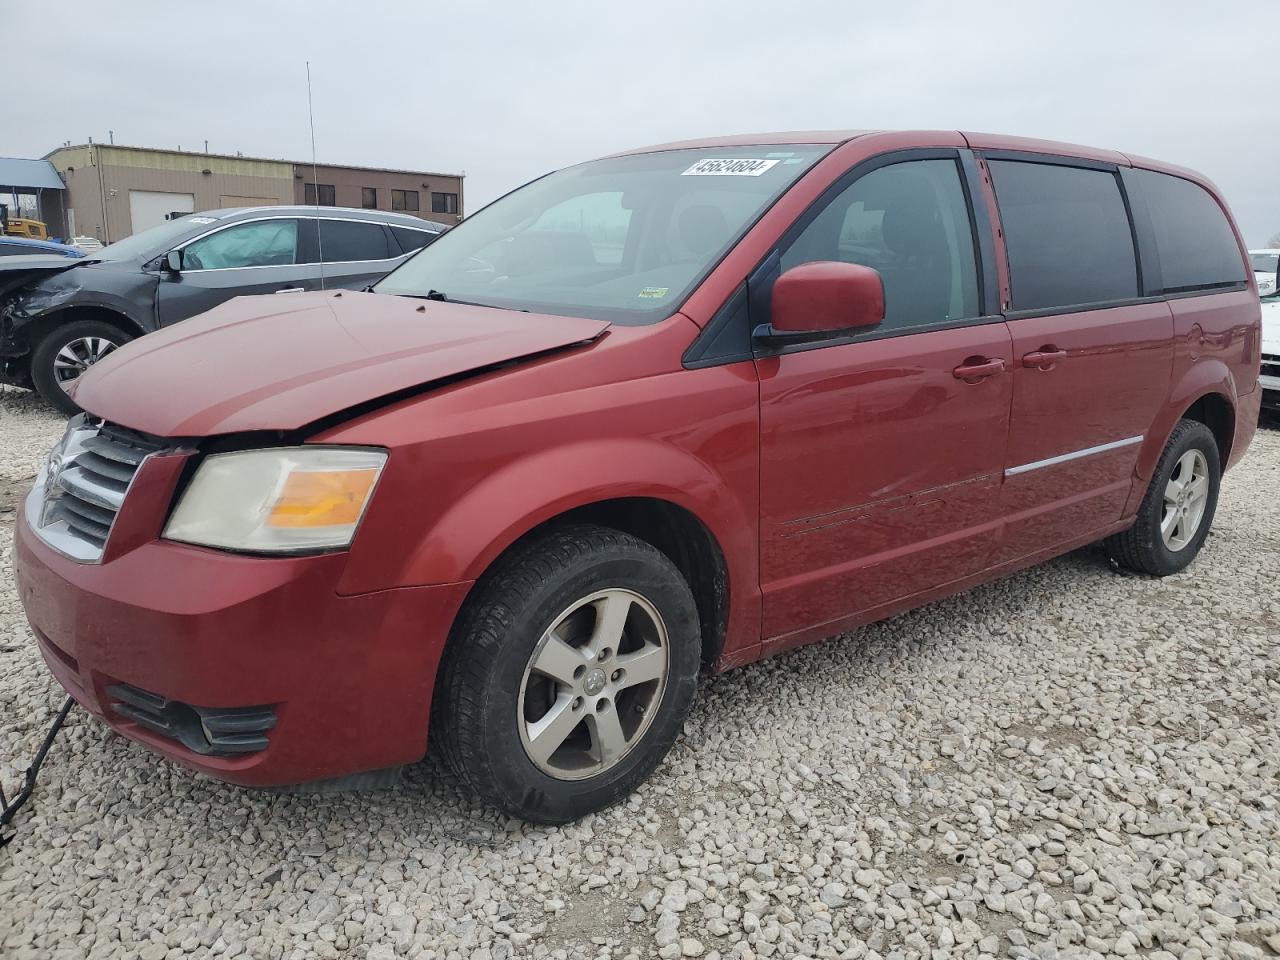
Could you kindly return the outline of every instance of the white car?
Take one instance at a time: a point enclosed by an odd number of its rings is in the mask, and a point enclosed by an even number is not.
[[[1280,266],[1280,249],[1275,248],[1249,250],[1249,252],[1258,285],[1260,297],[1265,298],[1277,292],[1277,271]]]
[[[1262,405],[1264,409],[1280,413],[1280,291],[1276,291],[1262,300],[1262,320],[1261,369],[1260,384],[1263,389]]]
[[[103,249],[103,245],[97,238],[90,236],[74,236],[70,245],[89,255]]]

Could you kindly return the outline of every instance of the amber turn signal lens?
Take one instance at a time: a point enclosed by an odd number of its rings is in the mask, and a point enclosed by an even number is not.
[[[268,518],[267,525],[275,527],[323,527],[355,524],[359,519],[370,491],[378,475],[378,470],[372,468],[340,471],[294,471],[289,474]]]

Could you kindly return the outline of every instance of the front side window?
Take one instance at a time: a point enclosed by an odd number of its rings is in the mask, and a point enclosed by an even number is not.
[[[1153,229],[1160,268],[1162,293],[1175,293],[1235,285],[1246,280],[1245,264],[1234,232],[1220,205],[1203,187],[1183,178],[1136,168],[1131,174],[1145,201]]]
[[[322,258],[325,263],[389,259],[392,255],[387,237],[382,225],[373,223],[321,219],[319,229]]]
[[[375,286],[376,292],[416,296],[435,291],[449,299],[534,312],[599,318],[622,324],[653,323],[674,313],[690,292],[753,223],[794,182],[832,147],[828,145],[799,144],[682,149],[608,158],[567,168],[526,185],[464,220]]]
[[[273,219],[236,224],[196,240],[183,248],[183,269],[223,269],[268,266],[293,265],[297,260],[297,221],[293,219]]]
[[[362,187],[362,208],[367,209],[377,209],[377,190],[373,187]]]
[[[1053,309],[1131,299],[1138,296],[1137,264],[1130,222],[1116,174],[1112,171],[1039,162],[992,160],[988,162],[1004,232],[1010,275],[1012,307],[1015,311]]]
[[[458,211],[458,196],[456,193],[432,192],[432,212],[437,213],[447,213],[456,214]]]
[[[949,158],[903,162],[881,167],[861,176],[831,201],[781,253],[782,271],[811,261],[838,261],[869,266],[879,272],[884,286],[886,317],[876,331],[930,325],[979,316],[978,280],[972,226],[957,164]]]
[[[419,211],[419,193],[415,190],[396,190],[392,189],[392,209],[396,211]]]

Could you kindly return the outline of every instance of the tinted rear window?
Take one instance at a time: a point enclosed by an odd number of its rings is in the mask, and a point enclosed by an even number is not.
[[[1131,173],[1146,202],[1155,237],[1163,292],[1178,292],[1232,285],[1246,281],[1244,261],[1233,230],[1221,207],[1209,193],[1197,184],[1176,176],[1136,169]]]
[[[386,259],[400,254],[391,252],[385,230],[380,224],[365,222],[321,219],[320,224],[320,238],[324,262],[362,261]]]
[[[1109,171],[1034,162],[989,161],[1006,239],[1014,310],[1039,310],[1128,299],[1138,296],[1137,269],[1131,228],[1116,175]]]

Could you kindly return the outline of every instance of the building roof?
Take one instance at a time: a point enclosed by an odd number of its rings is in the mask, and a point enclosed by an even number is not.
[[[28,159],[0,157],[0,186],[35,189],[65,189],[65,186],[52,164],[46,159]]]
[[[297,167],[308,168],[312,165],[310,160],[292,160],[276,157],[270,158],[244,155],[170,149],[95,142],[82,144],[71,144],[58,147],[46,154],[46,158],[61,151],[93,148],[130,150],[188,157],[210,157],[234,160],[287,163]],[[464,178],[465,174],[434,171],[410,170],[398,168],[373,167],[316,160],[315,167],[320,168],[335,168],[387,173],[406,174],[416,176]]]

